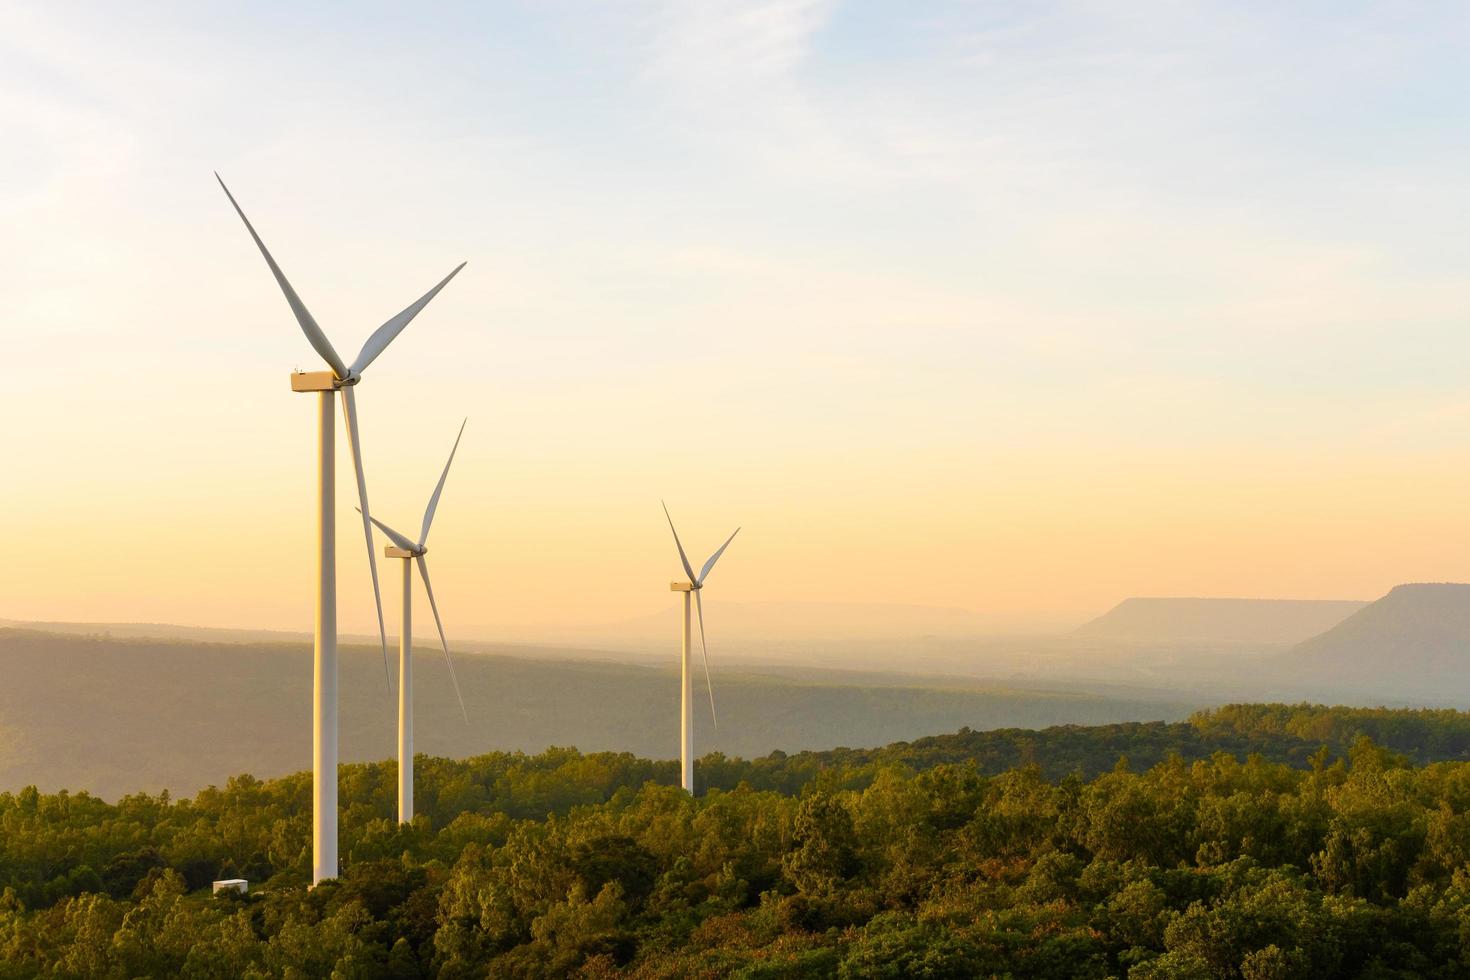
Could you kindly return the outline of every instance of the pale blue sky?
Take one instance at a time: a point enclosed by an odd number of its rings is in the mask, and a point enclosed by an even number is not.
[[[757,528],[728,572],[733,597],[928,602],[1020,618],[1090,611],[1132,592],[1370,597],[1407,578],[1470,578],[1464,551],[1470,307],[1462,256],[1470,214],[1470,8],[1457,4],[692,2],[376,5],[11,3],[0,11],[0,278],[8,298],[4,451],[37,478],[7,481],[22,546],[66,539],[48,563],[0,575],[6,615],[294,625],[308,568],[232,547],[221,512],[294,540],[308,524],[309,413],[283,390],[288,369],[317,366],[209,173],[220,169],[318,318],[344,350],[463,258],[471,265],[375,368],[363,389],[369,468],[379,509],[416,511],[458,417],[469,413],[456,540],[435,580],[464,603],[493,591],[473,625],[540,624],[564,615],[544,582],[575,566],[607,583],[572,618],[615,620],[666,601],[643,587],[671,574],[656,497],[678,501],[705,538],[738,521]]]

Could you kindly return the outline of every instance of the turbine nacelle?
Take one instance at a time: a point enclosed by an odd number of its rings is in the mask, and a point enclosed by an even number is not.
[[[361,379],[360,374],[339,378],[331,371],[322,371],[310,372],[296,371],[291,376],[292,391],[300,393],[309,392],[336,391],[357,385]]]

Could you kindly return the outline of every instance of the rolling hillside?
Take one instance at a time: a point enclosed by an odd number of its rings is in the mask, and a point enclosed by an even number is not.
[[[244,771],[266,778],[306,768],[310,763],[310,646],[303,644],[230,644],[89,637],[0,628],[0,766],[0,791],[35,783],[44,789],[86,789],[108,797],[139,790],[189,792]],[[1195,705],[1174,701],[984,686],[981,682],[874,680],[812,671],[800,678],[715,670],[720,728],[712,732],[706,695],[697,691],[697,750],[743,755],[884,743],[941,731],[1182,719]],[[459,758],[498,749],[538,751],[550,745],[575,746],[585,751],[624,750],[657,759],[677,755],[677,676],[674,670],[599,662],[541,661],[509,656],[465,656],[456,661],[470,721],[462,721],[439,652],[423,647],[416,655],[416,747],[422,753]],[[344,646],[341,659],[341,748],[343,762],[385,759],[394,754],[394,709],[377,648]]]

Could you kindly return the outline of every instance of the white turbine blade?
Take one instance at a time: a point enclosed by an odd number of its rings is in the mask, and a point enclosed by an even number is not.
[[[416,544],[378,519],[369,515],[369,519],[373,525],[379,528],[397,547],[409,551],[417,551]],[[361,514],[361,507],[356,508]]]
[[[695,589],[694,593],[698,617],[703,661],[711,709],[713,727],[717,728],[717,717],[715,713],[715,703],[709,669],[707,649],[702,611],[702,600],[700,591]]]
[[[372,362],[467,263],[463,262],[427,293],[401,312],[380,326],[368,339],[350,369],[351,374],[357,375],[367,368]]]
[[[425,545],[432,521],[451,465],[467,421],[467,418],[462,424],[451,452],[424,514],[419,543],[419,549]]]
[[[468,724],[468,719],[461,693],[450,654],[429,578],[425,558],[421,555],[416,555],[415,559],[426,590],[430,605],[441,640],[441,644],[452,683],[466,724]]]
[[[363,464],[353,390],[354,386],[349,385],[341,388],[341,392],[346,426],[354,467],[360,503],[359,512],[363,518],[363,524],[380,633],[385,671],[390,691],[392,688],[392,677],[386,646],[386,634],[383,616],[380,590],[371,530],[372,525]]]
[[[291,285],[288,281],[248,219],[220,177],[215,173],[217,180],[249,231],[277,281],[309,342],[330,367],[339,379],[348,377],[348,369]]]
[[[662,500],[661,502],[675,539],[681,562],[691,584],[697,585],[698,581],[688,560],[668,511],[666,504]]]
[[[710,573],[718,560],[732,541],[739,532],[740,528],[738,527],[721,547],[710,557],[704,565],[701,571],[699,581],[701,585]]]

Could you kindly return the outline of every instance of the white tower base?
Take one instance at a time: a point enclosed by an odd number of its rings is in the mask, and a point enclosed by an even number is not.
[[[388,548],[388,557],[402,557],[402,615],[400,641],[398,708],[398,818],[400,823],[411,823],[414,816],[414,771],[412,677],[412,627],[411,623],[412,583],[412,558],[395,548]]]
[[[691,666],[691,612],[692,586],[687,583],[671,583],[671,590],[683,592],[683,617],[681,671],[681,740],[680,747],[681,769],[681,784],[684,790],[692,795],[694,791],[694,752],[692,702],[693,676]]]
[[[313,697],[313,884],[338,877],[338,686],[335,555],[334,389],[319,391],[319,413],[318,588],[315,622]]]

